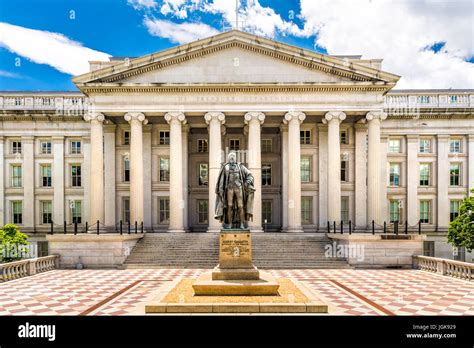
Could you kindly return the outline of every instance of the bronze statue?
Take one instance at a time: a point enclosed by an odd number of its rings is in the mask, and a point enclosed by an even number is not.
[[[228,156],[228,162],[223,165],[220,170],[216,186],[216,194],[215,219],[218,219],[226,229],[233,228],[245,229],[248,221],[252,221],[253,216],[254,182],[254,178],[251,172],[242,164],[236,162],[236,152],[230,152]]]

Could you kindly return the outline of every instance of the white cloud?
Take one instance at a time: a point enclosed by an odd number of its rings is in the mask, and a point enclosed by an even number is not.
[[[152,8],[156,7],[157,4],[156,4],[155,0],[127,0],[127,3],[132,6],[135,10],[146,9]]]
[[[17,79],[22,79],[23,77],[22,75],[3,70],[0,70],[0,77],[3,77]]]
[[[168,39],[174,43],[182,44],[218,34],[218,30],[204,23],[182,23],[180,24],[165,20],[144,18],[144,23],[151,35],[157,36]]]
[[[384,58],[383,69],[401,75],[397,88],[474,88],[474,64],[464,61],[474,55],[472,22],[474,21],[474,3],[468,0],[448,1],[410,1],[406,0],[388,1],[376,1],[364,0],[356,1],[334,0],[301,0],[301,16],[305,23],[304,35],[318,34],[316,42],[319,46],[326,48],[329,54],[361,54],[366,58]],[[439,42],[446,42],[445,46],[437,53],[425,48]]]
[[[109,55],[105,53],[93,50],[83,46],[79,43],[68,38],[62,34],[25,28],[23,27],[0,22],[0,45],[12,52],[28,59],[36,63],[49,65],[62,72],[74,75],[85,73],[89,71],[89,66],[88,61],[95,60],[108,60]]]

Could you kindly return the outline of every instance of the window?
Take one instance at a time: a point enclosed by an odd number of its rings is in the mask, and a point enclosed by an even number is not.
[[[38,251],[38,255],[36,256],[41,257],[48,256],[49,254],[48,246],[48,242],[46,241],[38,241],[37,244]]]
[[[400,186],[400,164],[396,163],[391,163],[390,166],[390,186]]]
[[[458,96],[456,95],[451,95],[449,99],[449,103],[454,104],[456,104],[458,101]]]
[[[71,184],[72,187],[81,187],[81,165],[72,165],[71,168],[71,175],[72,179]]]
[[[342,160],[341,163],[341,181],[345,182],[349,181],[348,174],[348,168],[349,162],[345,160]]]
[[[272,176],[272,168],[271,164],[262,164],[262,186],[268,186],[272,184],[271,182]]]
[[[462,261],[464,262],[466,260],[465,255],[465,247],[455,247],[453,250],[453,259],[458,261]]]
[[[200,163],[199,166],[199,186],[207,186],[208,184],[208,164],[206,163]]]
[[[434,249],[435,245],[435,242],[433,241],[423,241],[423,256],[425,256],[434,257],[435,255]]]
[[[451,163],[450,166],[450,185],[453,186],[460,186],[460,167],[461,167],[460,163]]]
[[[390,200],[390,223],[400,222],[401,218],[402,202],[399,200]]]
[[[430,201],[424,200],[422,201],[420,201],[420,222],[423,223],[429,223],[430,219]]]
[[[130,133],[131,135],[130,131],[124,131],[123,134],[123,145],[130,145]]]
[[[122,212],[123,216],[123,220],[125,223],[129,223],[130,221],[130,199],[128,198],[124,198],[123,201],[123,207]]]
[[[300,131],[300,144],[311,144],[311,131],[309,130],[302,130],[304,131]]]
[[[419,145],[420,144],[419,152],[422,153],[430,153],[431,151],[431,140],[429,139],[420,139]]]
[[[419,96],[418,98],[418,102],[422,104],[429,104],[430,102],[430,96]]]
[[[17,188],[21,188],[22,186],[22,166],[16,164],[11,166],[12,171],[10,172],[12,173],[11,180],[11,187]]]
[[[309,156],[301,156],[301,182],[310,182],[311,180],[311,157]]]
[[[82,208],[81,210],[82,203],[81,205],[82,202],[78,200],[74,200],[76,201],[72,201],[70,206],[71,208],[71,217],[72,223],[76,223],[80,224],[82,221]]]
[[[159,201],[159,223],[163,224],[164,223],[169,223],[169,198],[160,198]]]
[[[42,187],[50,187],[52,186],[52,182],[51,165],[49,164],[44,164],[46,165],[41,165],[41,183]]]
[[[206,139],[198,139],[198,152],[199,152],[203,153],[208,152],[208,140]]]
[[[431,166],[430,164],[422,163],[424,164],[420,164],[420,186],[429,186],[430,184],[430,176]]]
[[[162,145],[169,145],[170,143],[170,132],[168,131],[160,131],[159,134],[159,144]]]
[[[450,139],[450,153],[461,153],[461,139]]]
[[[52,221],[52,202],[50,201],[43,201],[40,203],[41,209],[41,218],[42,224],[50,224]]]
[[[262,153],[267,153],[272,152],[272,139],[262,139],[261,142],[261,149]]]
[[[81,152],[81,142],[79,141],[71,141],[70,144],[70,153],[73,154],[80,154]]]
[[[12,214],[12,220],[14,224],[22,224],[22,201],[13,201],[11,202]]]
[[[169,158],[160,158],[160,171],[159,180],[163,182],[168,182],[169,180]]]
[[[12,154],[21,154],[22,152],[22,145],[21,141],[13,141],[12,144]]]
[[[348,136],[348,132],[346,130],[342,130],[341,132],[340,130],[340,144],[349,144]]]
[[[123,181],[126,182],[130,182],[130,161],[128,157],[124,157],[123,160]]]
[[[312,197],[303,197],[305,196],[301,197],[301,220],[302,224],[311,224],[312,222]]]
[[[450,203],[450,221],[452,222],[459,214],[460,209],[461,201],[457,200],[451,200]]]
[[[229,149],[232,150],[239,150],[240,148],[240,140],[238,139],[230,139],[229,142]]]
[[[272,200],[262,200],[262,219],[264,224],[272,224]]]
[[[401,151],[401,143],[400,139],[390,139],[389,142],[389,152],[392,153],[400,153]]]
[[[52,146],[50,141],[42,141],[41,140],[40,145],[41,154],[51,154],[51,152]]]
[[[197,201],[198,205],[198,223],[201,224],[208,224],[208,200],[199,200]]]
[[[349,197],[345,196],[342,196],[341,199],[341,219],[344,223],[348,223],[349,221]]]

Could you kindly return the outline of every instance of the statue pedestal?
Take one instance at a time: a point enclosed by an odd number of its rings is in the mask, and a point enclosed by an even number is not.
[[[221,231],[219,239],[219,265],[213,270],[211,274],[208,273],[201,275],[193,285],[195,295],[212,295],[216,296],[231,295],[268,295],[273,296],[278,295],[278,291],[279,285],[271,274],[265,272],[261,272],[253,265],[252,258],[252,251],[251,234],[248,229],[226,229]]]

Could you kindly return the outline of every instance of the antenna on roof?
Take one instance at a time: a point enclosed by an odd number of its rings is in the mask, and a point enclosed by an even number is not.
[[[236,14],[236,24],[235,29],[238,30],[239,25],[238,20],[239,4],[239,0],[236,0],[236,6],[235,10]]]

